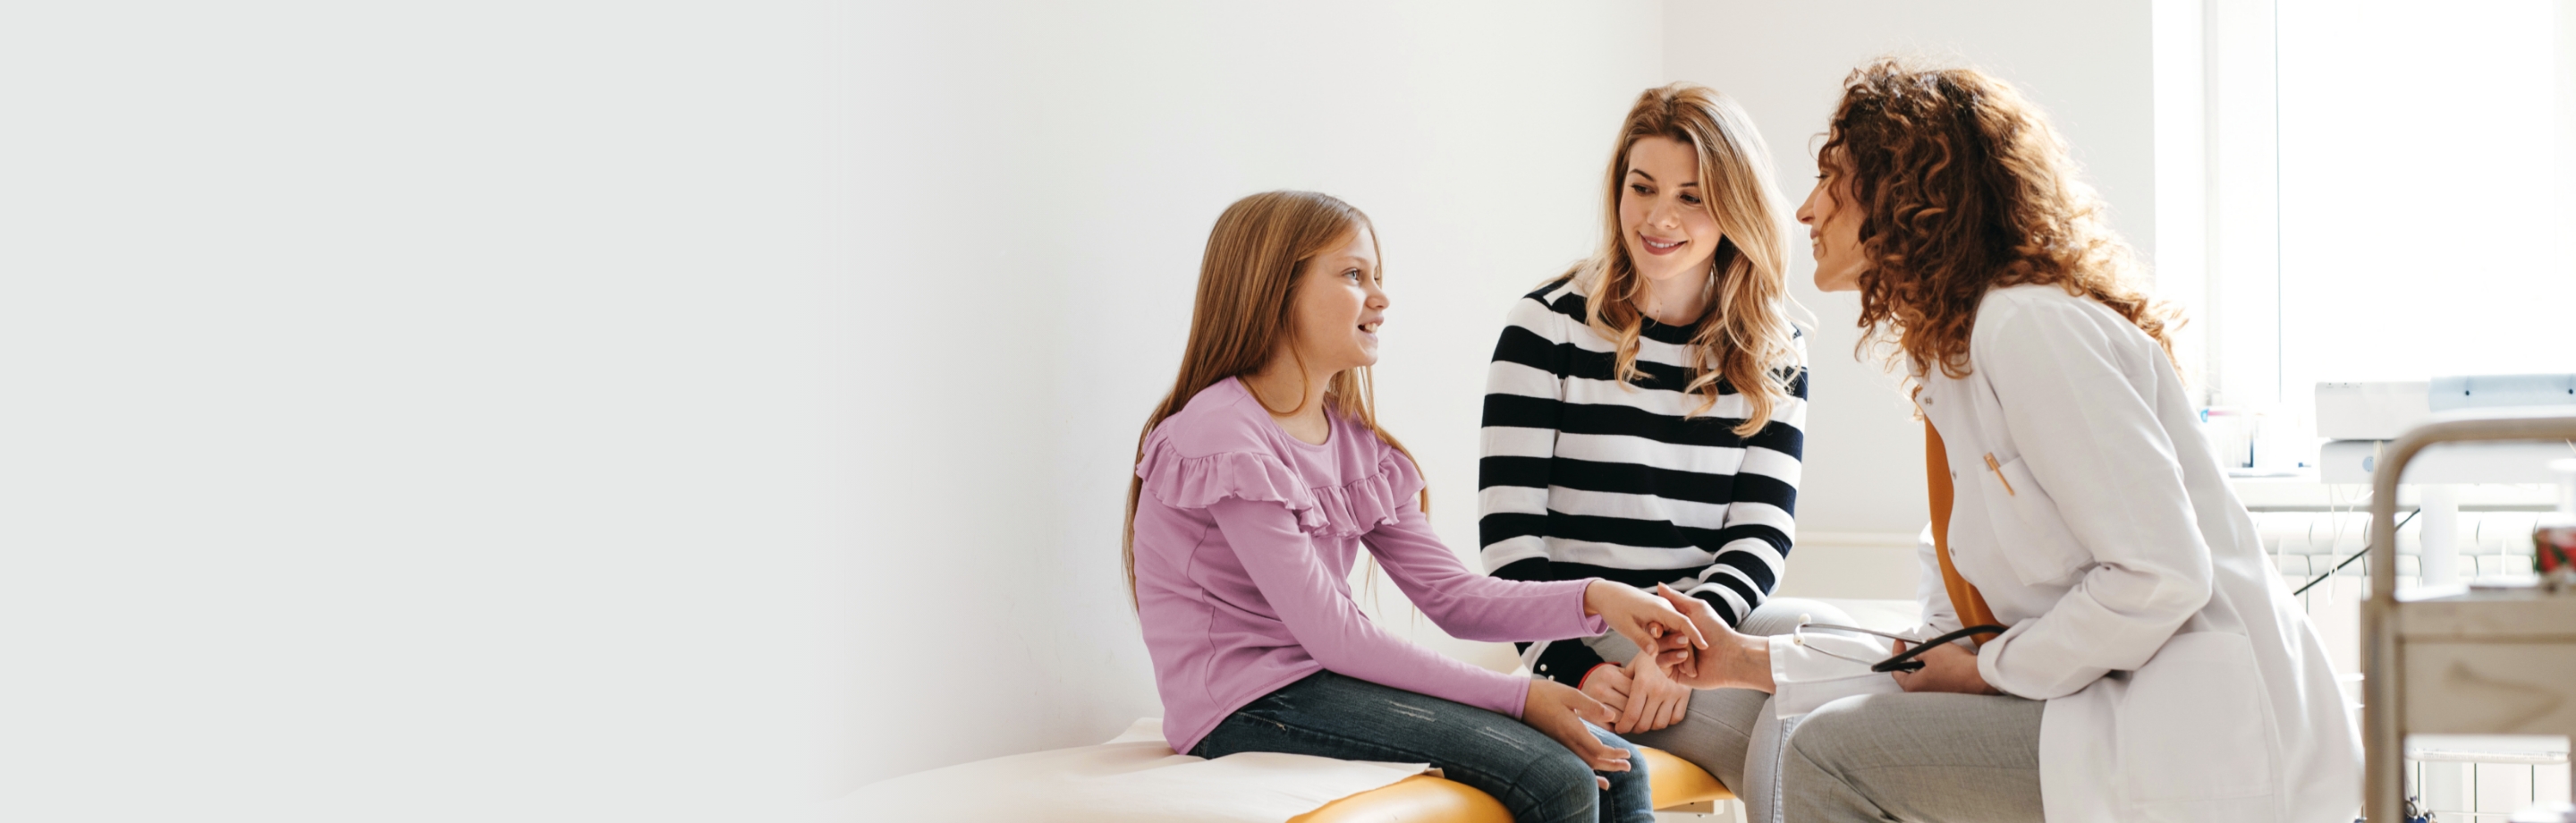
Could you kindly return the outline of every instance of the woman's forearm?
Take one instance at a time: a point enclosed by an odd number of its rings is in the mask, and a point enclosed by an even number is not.
[[[1725,644],[1728,648],[1727,653],[1721,656],[1723,687],[1748,689],[1768,693],[1776,692],[1776,685],[1772,674],[1769,638],[1742,634],[1729,631],[1724,639],[1712,638],[1712,644]]]
[[[1686,596],[1665,586],[1658,586],[1657,593],[1691,620],[1709,644],[1670,673],[1674,680],[1698,689],[1740,688],[1775,694],[1776,686],[1772,673],[1769,638],[1740,633],[1720,620],[1712,606],[1700,599]]]

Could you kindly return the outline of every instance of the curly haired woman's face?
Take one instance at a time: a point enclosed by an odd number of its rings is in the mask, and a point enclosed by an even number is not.
[[[1827,292],[1858,290],[1858,277],[1865,268],[1864,257],[1857,235],[1861,216],[1858,209],[1851,206],[1848,194],[1851,190],[1847,175],[1837,168],[1839,164],[1819,157],[1820,172],[1815,186],[1797,212],[1797,220],[1808,227],[1812,253],[1816,263],[1815,286]]]
[[[1623,241],[1640,276],[1657,284],[1683,277],[1704,277],[1723,235],[1704,200],[1706,195],[1699,180],[1698,153],[1690,144],[1662,137],[1645,137],[1634,142],[1627,153],[1627,169],[1618,210]]]

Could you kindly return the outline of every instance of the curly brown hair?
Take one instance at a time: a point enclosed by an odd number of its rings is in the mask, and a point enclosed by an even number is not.
[[[2146,273],[2130,248],[2107,224],[2106,206],[2079,174],[2065,144],[2040,110],[2009,84],[1974,69],[1922,69],[1884,58],[1849,73],[1818,162],[1848,176],[1828,194],[1860,209],[1859,241],[1868,267],[1858,276],[1864,344],[1889,342],[1917,374],[1929,374],[1935,365],[1952,378],[1966,377],[1975,312],[1989,289],[2018,284],[2053,284],[2111,307],[2174,355],[2169,330],[2180,327],[2179,313],[2141,288]]]

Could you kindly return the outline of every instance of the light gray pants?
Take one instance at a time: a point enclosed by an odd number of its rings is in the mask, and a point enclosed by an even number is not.
[[[1692,694],[1684,719],[1675,725],[1652,731],[1620,735],[1631,742],[1662,749],[1705,770],[1738,795],[1750,799],[1745,779],[1748,746],[1770,699],[1769,693],[1742,689],[1697,690]],[[1816,623],[1850,625],[1851,618],[1835,607],[1817,601],[1778,597],[1767,601],[1746,617],[1736,631],[1760,637],[1792,632],[1802,615],[1811,616]],[[1632,660],[1639,650],[1623,636],[1615,632],[1582,641],[1606,661],[1623,664]]]
[[[1794,725],[1780,769],[1785,820],[1791,823],[1918,821],[1922,823],[2039,823],[2043,820],[2038,750],[2044,702],[2015,697],[1934,693],[1897,693],[1850,696],[1819,707]]]

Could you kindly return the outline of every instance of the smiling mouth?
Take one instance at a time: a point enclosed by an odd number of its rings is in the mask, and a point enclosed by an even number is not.
[[[1362,323],[1357,326],[1362,332],[1370,334],[1375,334],[1384,321],[1379,320]]]
[[[1638,236],[1646,251],[1651,254],[1662,255],[1670,252],[1685,244],[1688,240],[1662,241],[1642,235]]]

